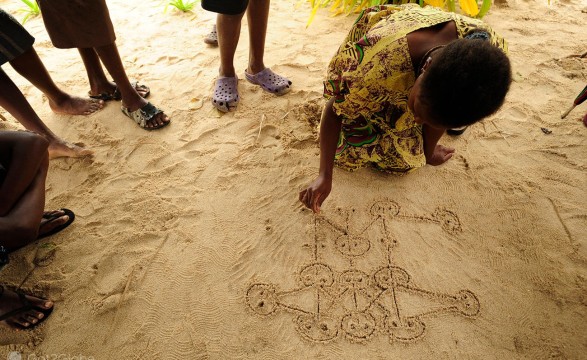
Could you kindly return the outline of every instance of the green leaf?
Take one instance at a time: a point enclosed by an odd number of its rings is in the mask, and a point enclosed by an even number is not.
[[[487,13],[490,9],[492,1],[490,0],[483,0],[483,2],[481,6],[481,8],[478,15],[476,16],[479,18],[483,18]]]

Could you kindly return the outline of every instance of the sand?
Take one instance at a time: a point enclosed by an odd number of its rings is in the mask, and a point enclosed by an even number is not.
[[[57,159],[51,162],[47,185],[47,209],[66,207],[76,211],[76,222],[64,232],[18,251],[1,274],[1,282],[52,298],[56,303],[54,312],[43,327],[27,332],[0,327],[0,359],[20,353],[28,358],[158,359],[585,359],[587,355],[587,129],[579,120],[587,111],[585,103],[561,121],[560,116],[587,82],[585,22],[587,15],[587,1],[510,1],[495,5],[485,20],[509,41],[515,79],[503,109],[457,138],[445,138],[440,142],[457,148],[456,156],[441,167],[426,167],[401,178],[366,169],[353,173],[335,169],[334,189],[318,217],[300,206],[297,193],[318,173],[317,125],[321,106],[321,81],[329,61],[355,17],[333,17],[321,10],[309,29],[304,28],[310,9],[293,1],[273,1],[266,47],[266,64],[294,81],[292,92],[278,99],[244,80],[248,43],[246,20],[236,55],[242,101],[236,113],[220,114],[209,101],[220,53],[202,42],[215,17],[199,9],[193,15],[167,10],[160,1],[116,0],[108,1],[127,73],[152,87],[151,101],[166,110],[174,122],[156,133],[144,131],[122,115],[115,101],[91,117],[54,115],[40,92],[5,66],[39,114],[56,133],[71,141],[82,142],[97,152],[93,160]],[[70,93],[84,95],[90,89],[77,51],[53,49],[39,16],[25,24],[37,40],[35,47],[56,82]],[[3,110],[0,129],[21,129],[20,125]],[[18,2],[3,0],[0,6],[11,12],[20,6]]]

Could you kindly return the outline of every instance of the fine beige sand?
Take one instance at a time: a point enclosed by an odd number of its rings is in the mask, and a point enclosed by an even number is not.
[[[168,359],[585,359],[587,355],[587,129],[579,120],[587,111],[587,103],[578,107],[563,121],[560,116],[587,82],[586,0],[512,0],[496,4],[485,20],[508,40],[515,78],[503,109],[457,138],[444,138],[440,142],[457,148],[456,156],[441,167],[427,166],[405,177],[390,176],[366,168],[353,174],[336,169],[333,190],[318,217],[301,207],[297,193],[316,176],[318,164],[317,126],[322,105],[321,84],[327,64],[353,22],[354,16],[332,18],[326,10],[320,11],[311,27],[305,28],[310,8],[293,1],[273,1],[266,45],[266,64],[294,81],[292,92],[278,99],[243,79],[249,50],[246,20],[235,59],[242,101],[236,113],[220,114],[209,100],[219,61],[219,51],[201,41],[214,22],[214,15],[198,8],[194,15],[163,9],[164,1],[114,0],[108,2],[118,38],[117,43],[129,75],[151,86],[151,101],[166,110],[174,122],[162,131],[146,132],[123,116],[116,101],[90,117],[53,115],[44,96],[6,65],[2,68],[15,80],[43,120],[62,138],[84,143],[96,152],[94,160],[57,159],[50,162],[46,209],[69,207],[78,215],[74,224],[61,233],[18,251],[1,274],[1,282],[55,300],[55,310],[44,326],[30,332],[14,331],[0,324],[0,359],[21,358]],[[77,51],[53,49],[39,16],[25,24],[36,39],[35,47],[57,84],[71,93],[84,96],[90,88]],[[22,128],[10,115],[0,109],[2,131]],[[1,0],[0,7],[12,12],[20,6],[18,1]]]

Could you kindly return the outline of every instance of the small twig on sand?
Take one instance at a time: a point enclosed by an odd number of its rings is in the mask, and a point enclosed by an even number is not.
[[[493,121],[489,121],[495,128],[498,132],[500,135],[509,146],[511,146],[511,145],[507,139],[503,134],[502,132]]]
[[[258,134],[256,139],[255,142],[257,142],[260,136],[263,124],[264,121],[266,117],[265,114],[262,114],[262,115],[259,128]]]
[[[0,115],[0,120],[1,120],[6,122],[7,120],[1,113]]]
[[[290,111],[287,111],[281,118],[282,121],[284,119],[289,115]]]
[[[587,56],[587,51],[581,54],[573,54],[565,56],[564,58],[586,58]]]

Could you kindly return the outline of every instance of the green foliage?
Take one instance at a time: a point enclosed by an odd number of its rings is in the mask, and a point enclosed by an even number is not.
[[[16,11],[19,12],[25,13],[25,17],[22,20],[23,25],[28,20],[33,17],[37,16],[40,14],[40,10],[38,5],[35,0],[21,0],[26,6],[25,8],[21,8]]]
[[[171,0],[166,6],[164,11],[167,11],[168,6],[172,6],[179,10],[183,12],[188,12],[192,11],[195,6],[199,1],[200,0]]]

